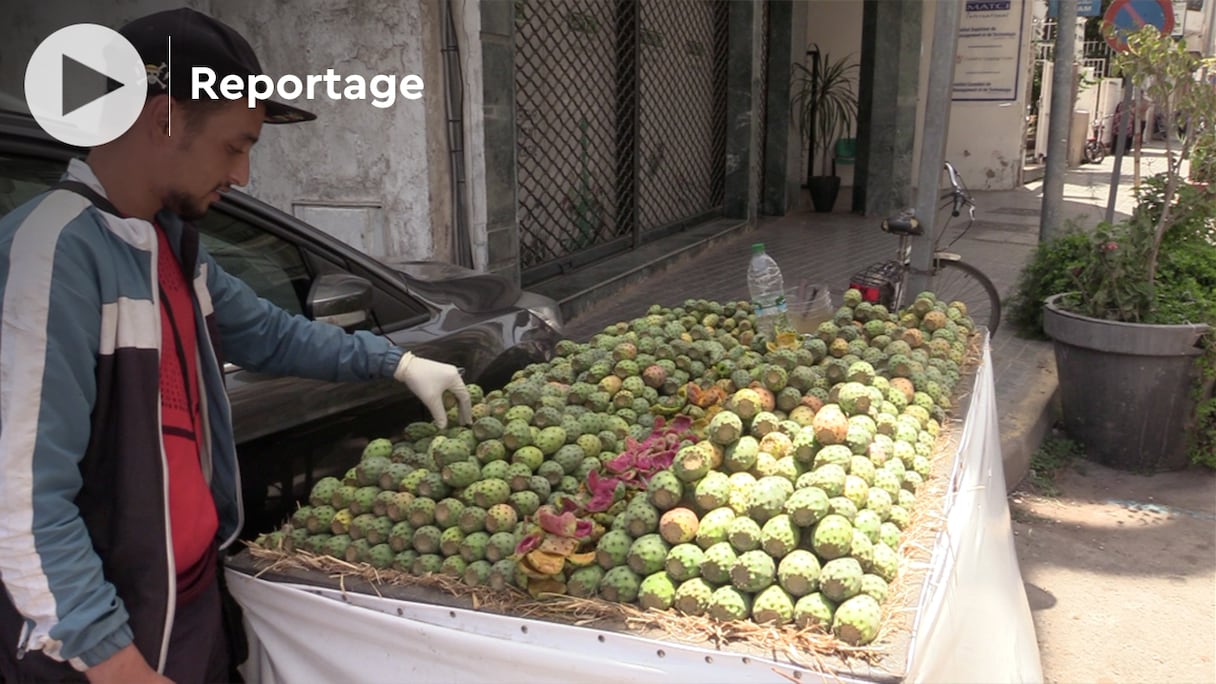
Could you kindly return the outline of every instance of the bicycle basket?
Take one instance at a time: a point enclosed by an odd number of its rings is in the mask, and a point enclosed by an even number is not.
[[[895,291],[895,286],[900,275],[900,266],[898,262],[890,261],[874,264],[852,276],[849,283],[849,287],[861,291],[863,301],[882,304],[887,307],[891,306]]]

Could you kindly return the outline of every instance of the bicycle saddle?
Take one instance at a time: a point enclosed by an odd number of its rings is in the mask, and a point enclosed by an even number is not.
[[[913,215],[906,213],[901,213],[884,219],[881,226],[884,232],[900,235],[919,236],[923,234],[923,229],[917,218]]]

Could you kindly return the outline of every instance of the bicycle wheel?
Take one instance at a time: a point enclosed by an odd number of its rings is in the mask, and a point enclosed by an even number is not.
[[[1085,160],[1089,163],[1097,164],[1102,162],[1105,157],[1105,151],[1101,144],[1101,143],[1091,141],[1086,144],[1085,153]]]
[[[991,334],[995,334],[1000,321],[1000,300],[997,290],[988,277],[974,267],[963,262],[944,259],[936,259],[934,264],[931,289],[939,299],[947,302],[960,301],[966,304],[968,314],[977,326],[986,326]]]

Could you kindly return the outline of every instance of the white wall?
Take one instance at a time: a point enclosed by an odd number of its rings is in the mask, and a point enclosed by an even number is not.
[[[1021,69],[1016,100],[1001,102],[979,102],[955,101],[952,105],[946,159],[953,163],[970,189],[1005,190],[1016,188],[1020,181],[1024,160],[1027,102],[1034,58],[1031,52],[1030,33],[1032,1],[1021,0],[1023,7]],[[934,3],[929,2],[925,4],[928,11]]]
[[[1034,57],[1031,51],[1030,34],[1033,1],[1024,0],[1022,32],[1022,73],[1018,86],[1018,100],[1006,102],[978,102],[956,101],[952,103],[945,159],[956,167],[969,188],[984,190],[1008,190],[1019,186],[1024,160],[1024,141],[1026,129],[1026,115]],[[933,44],[933,25],[936,2],[931,0],[923,3],[921,62],[917,117],[917,131],[923,131],[930,57]],[[919,166],[921,142],[919,135],[914,145],[914,159]]]
[[[813,44],[817,44],[821,55],[827,55],[834,61],[846,57],[860,65],[863,15],[862,0],[808,0],[806,44],[795,53],[798,60],[809,67],[810,61],[805,52]],[[837,166],[837,172],[842,178],[842,185],[852,185],[853,167],[847,166]],[[800,177],[805,177],[806,153],[804,148]],[[859,68],[853,72],[855,80],[860,76]],[[806,139],[801,139],[801,147],[806,148]]]
[[[1023,6],[1022,49],[1023,72],[1020,78],[1018,99],[1010,102],[952,102],[946,156],[959,170],[969,187],[980,189],[1012,189],[1020,182],[1023,160],[1026,108],[1033,63],[1030,36],[1033,2],[1025,0]],[[807,43],[818,43],[821,51],[837,57],[850,54],[860,61],[862,24],[862,3],[858,0],[809,0]],[[933,41],[933,21],[937,0],[922,2],[923,11],[916,130],[923,132],[929,62]],[[918,165],[921,147],[919,134],[914,142],[913,163]]]
[[[832,55],[836,59],[851,55],[854,60],[860,62],[863,15],[861,0],[809,0],[808,5],[807,44],[818,44],[820,52]]]
[[[240,30],[250,40],[267,73],[322,74],[331,67],[340,74],[422,75],[425,87],[422,100],[398,99],[390,109],[375,108],[369,101],[316,99],[307,104],[318,116],[317,121],[287,126],[266,126],[255,152],[250,192],[288,212],[318,223],[318,227],[374,255],[449,258],[446,229],[451,211],[446,195],[432,187],[432,166],[438,179],[445,178],[447,168],[444,143],[442,82],[434,61],[440,53],[430,30],[436,23],[428,1],[367,0],[337,3],[324,0],[267,0],[251,3],[240,0],[211,0],[213,15]],[[431,108],[441,113],[437,123],[428,113]],[[432,220],[441,239],[432,236]]]
[[[60,26],[87,21],[117,28],[136,16],[185,4],[210,13],[236,28],[251,42],[265,70],[272,75],[323,73],[328,66],[343,75],[420,74],[426,83],[422,100],[409,101],[399,97],[391,109],[378,109],[366,101],[314,100],[300,105],[318,114],[318,121],[286,126],[267,125],[253,154],[250,193],[288,213],[295,213],[373,255],[451,258],[451,208],[444,113],[436,0],[365,0],[338,2],[327,0],[129,0],[42,0],[6,4],[0,35],[0,91],[21,98],[26,60],[40,41]],[[466,78],[472,73],[466,62]]]
[[[1185,31],[1184,35],[1188,49],[1198,52],[1207,56],[1212,56],[1211,51],[1213,44],[1213,37],[1209,35],[1213,25],[1214,14],[1216,14],[1216,3],[1205,2],[1200,11],[1187,10],[1183,16],[1185,23],[1184,27]]]

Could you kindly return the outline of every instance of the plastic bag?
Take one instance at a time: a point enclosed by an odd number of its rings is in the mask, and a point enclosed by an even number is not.
[[[808,285],[804,283],[797,291],[787,291],[786,296],[789,318],[790,322],[800,334],[812,334],[822,322],[831,320],[834,314],[834,310],[827,285]]]

